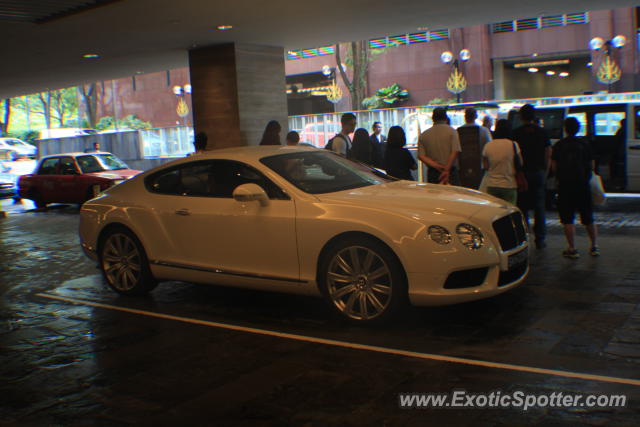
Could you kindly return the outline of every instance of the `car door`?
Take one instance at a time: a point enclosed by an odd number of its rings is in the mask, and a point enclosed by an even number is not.
[[[283,191],[256,169],[240,162],[221,160],[209,160],[192,162],[153,176],[147,188],[165,188],[167,194],[158,194],[153,203],[169,244],[164,256],[172,258],[166,261],[190,268],[224,271],[238,276],[259,277],[294,281],[299,279],[299,271],[295,225],[295,203]],[[264,188],[270,198],[268,206],[262,206],[257,202],[239,202],[233,199],[232,194],[237,185],[254,183]]]
[[[60,157],[59,174],[55,176],[55,187],[56,199],[51,201],[63,203],[79,203],[84,200],[84,195],[85,189],[81,188],[80,173],[76,165],[74,158],[70,156],[63,156],[65,157]]]
[[[58,157],[44,159],[37,173],[34,177],[34,191],[40,194],[42,199],[47,202],[53,202],[57,198],[56,187],[56,179],[59,173],[59,169],[60,158]]]

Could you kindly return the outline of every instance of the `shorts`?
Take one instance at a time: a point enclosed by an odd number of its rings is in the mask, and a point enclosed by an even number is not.
[[[559,188],[558,195],[557,205],[560,218],[562,224],[574,224],[576,211],[580,214],[581,223],[586,226],[594,223],[593,208],[590,190],[590,187],[584,187],[580,189],[572,188],[567,189]]]

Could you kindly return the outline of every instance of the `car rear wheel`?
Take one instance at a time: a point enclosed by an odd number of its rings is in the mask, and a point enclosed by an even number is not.
[[[100,258],[100,266],[104,277],[110,287],[118,293],[126,295],[144,295],[158,286],[150,271],[146,254],[142,245],[134,234],[125,228],[115,228],[108,233],[100,246],[99,252]]]
[[[320,288],[333,311],[351,322],[365,324],[385,321],[395,313],[406,301],[406,281],[400,262],[390,249],[374,239],[362,238],[350,238],[333,245],[327,252],[320,266]]]

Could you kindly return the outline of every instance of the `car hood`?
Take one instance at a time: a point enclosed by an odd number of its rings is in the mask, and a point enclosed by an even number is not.
[[[501,210],[509,208],[508,204],[502,200],[478,191],[460,187],[446,185],[426,184],[408,181],[397,181],[391,183],[369,186],[340,192],[318,195],[316,196],[323,202],[355,203],[361,206],[369,206],[377,209],[392,210],[399,210],[415,214],[419,212],[428,212],[470,218],[483,209],[490,208]]]
[[[141,171],[128,169],[122,169],[120,170],[106,171],[96,172],[85,174],[87,175],[100,177],[108,179],[117,180],[125,180],[130,178],[142,172]]]

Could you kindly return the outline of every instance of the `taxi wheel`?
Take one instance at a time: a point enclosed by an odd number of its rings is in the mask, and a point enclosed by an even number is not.
[[[332,310],[342,318],[356,324],[374,324],[386,321],[407,303],[407,285],[403,268],[397,257],[387,246],[372,238],[367,238],[363,236],[343,239],[332,245],[326,252],[320,264],[319,283],[321,291]]]
[[[132,232],[123,227],[118,227],[109,231],[107,235],[102,239],[99,248],[99,260],[102,273],[108,285],[117,292],[124,295],[143,295],[151,291],[158,285],[151,272],[146,254],[140,242]]]

